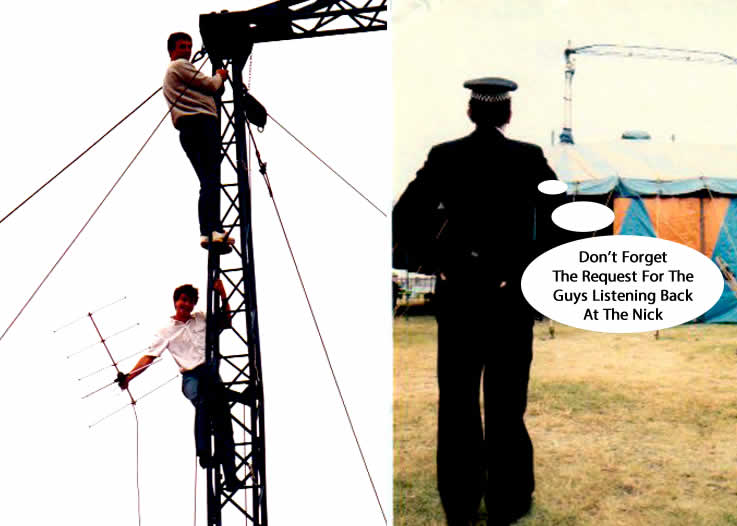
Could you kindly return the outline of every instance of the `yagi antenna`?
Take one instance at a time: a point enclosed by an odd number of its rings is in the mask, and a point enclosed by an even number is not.
[[[148,350],[150,346],[136,353],[127,356],[118,361],[114,357],[107,344],[110,339],[139,325],[138,323],[124,329],[106,338],[102,334],[95,320],[92,311],[83,317],[88,317],[100,339],[99,341],[78,351],[67,357],[68,358],[98,344],[102,344],[107,354],[111,361],[111,365],[102,368],[92,372],[78,379],[78,381],[101,372],[110,367],[114,368],[117,374],[117,379],[81,397],[85,399],[113,385],[118,384],[118,379],[122,373],[118,367],[119,362],[132,357]],[[136,400],[127,385],[124,389],[128,395],[130,402],[110,413],[88,426],[91,428],[110,417],[120,412],[128,406],[132,408],[137,421],[136,405],[139,400],[149,395],[158,390],[178,377],[177,375],[142,395]],[[154,361],[131,372],[142,370],[162,361],[163,360],[157,358]],[[122,299],[96,310],[98,311],[126,298],[120,298]],[[83,318],[80,318],[70,323],[74,323]]]
[[[54,334],[86,318],[91,314],[95,314],[103,310],[124,300],[128,297],[124,296],[110,303],[96,309],[87,314],[81,316],[52,331]]]
[[[95,422],[89,425],[89,429],[93,427],[110,417],[120,412],[130,405],[135,408],[135,401],[134,403],[125,405],[106,415]],[[140,396],[138,398],[137,402],[168,384],[179,377],[179,374],[177,374],[172,377],[163,383]]]
[[[84,375],[76,380],[81,381],[85,379],[95,375],[113,366],[114,365],[108,365]],[[128,355],[118,360],[118,364],[130,358],[140,355],[146,351],[150,350],[152,348],[149,346],[145,348]]]
[[[137,321],[136,323],[117,332],[112,334],[106,339],[102,339],[102,336],[100,334],[101,340],[88,345],[66,356],[67,360],[68,359],[96,346],[101,343],[104,345],[106,341],[107,341],[138,326],[141,324]],[[92,314],[85,315],[91,318]]]

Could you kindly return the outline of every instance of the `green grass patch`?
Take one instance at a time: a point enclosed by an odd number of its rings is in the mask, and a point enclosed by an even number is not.
[[[726,325],[686,325],[654,333],[622,334],[600,334],[555,324],[537,323],[526,421],[535,447],[536,490],[533,511],[515,526],[737,526],[737,327]],[[395,318],[395,526],[444,526],[445,522],[436,489],[435,472],[435,448],[437,391],[435,386],[436,326],[433,317]]]
[[[638,401],[620,392],[603,386],[580,382],[569,382],[537,380],[533,378],[530,383],[528,394],[528,405],[539,404],[539,411],[557,411],[574,414],[594,412],[600,414],[609,412],[620,411],[626,409],[630,410],[638,406]]]

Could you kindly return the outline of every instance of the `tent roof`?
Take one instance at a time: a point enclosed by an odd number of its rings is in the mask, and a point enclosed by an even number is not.
[[[614,142],[587,144],[558,144],[545,150],[548,161],[560,180],[569,184],[569,194],[591,195],[604,194],[615,190],[622,195],[682,195],[706,190],[721,194],[737,194],[737,145],[689,145],[670,142],[663,143],[646,140],[637,141],[622,140]]]

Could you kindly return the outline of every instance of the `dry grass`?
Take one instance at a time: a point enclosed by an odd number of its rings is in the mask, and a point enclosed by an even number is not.
[[[737,526],[737,326],[691,325],[661,331],[657,341],[652,333],[621,335],[594,333],[557,325],[555,337],[551,339],[546,324],[536,324],[527,420],[535,448],[537,487],[533,511],[519,526],[577,525],[628,526],[642,525]],[[444,525],[443,516],[435,488],[435,436],[437,391],[435,377],[435,322],[429,316],[395,320],[395,525]]]

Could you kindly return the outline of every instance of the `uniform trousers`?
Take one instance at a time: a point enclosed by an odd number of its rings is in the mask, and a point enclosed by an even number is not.
[[[476,516],[481,499],[485,499],[490,524],[511,522],[529,501],[534,490],[533,453],[532,443],[524,422],[530,366],[532,357],[532,313],[524,301],[518,287],[510,286],[501,289],[496,286],[485,289],[476,285],[438,280],[437,289],[439,413],[438,417],[437,474],[440,497],[449,525],[466,524]],[[484,411],[482,420],[480,401],[481,385],[484,393]]]

